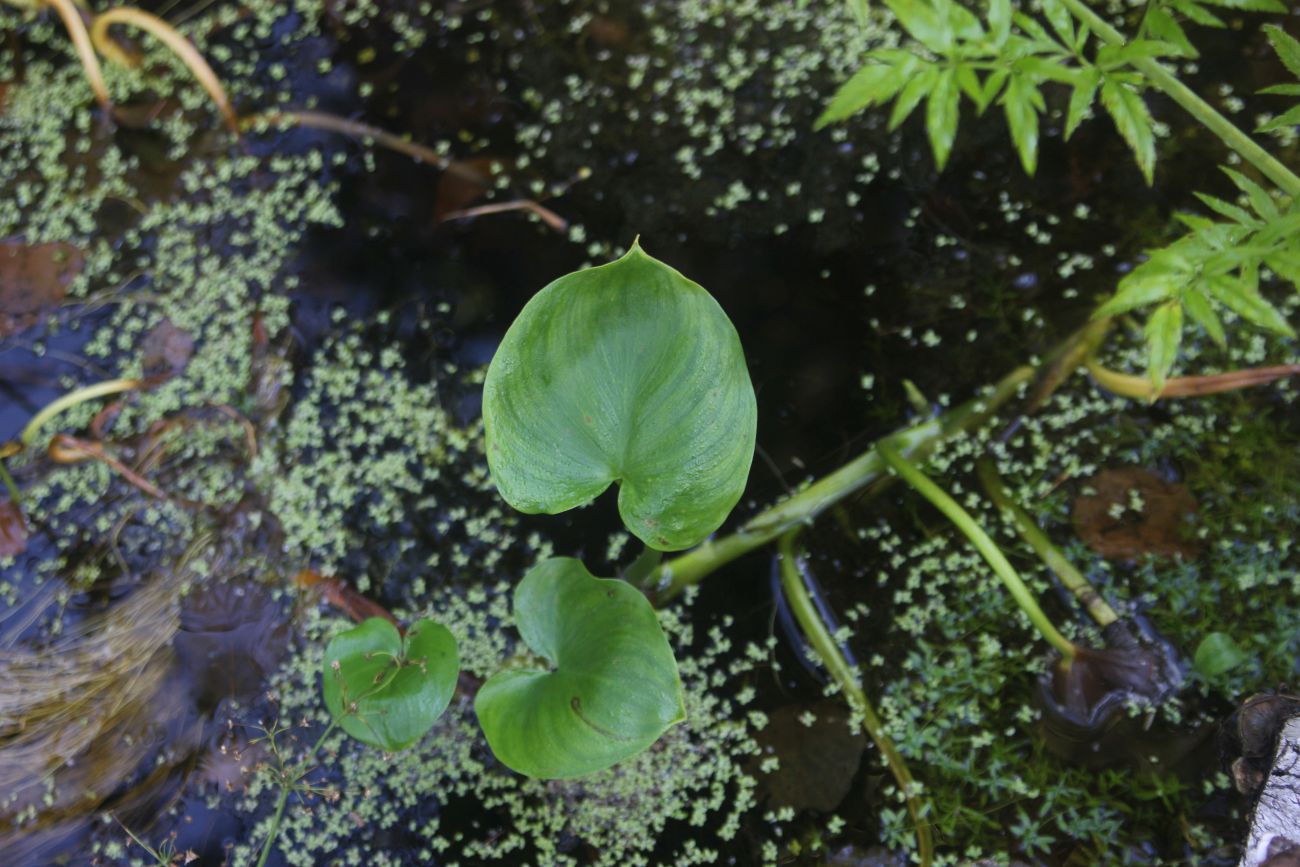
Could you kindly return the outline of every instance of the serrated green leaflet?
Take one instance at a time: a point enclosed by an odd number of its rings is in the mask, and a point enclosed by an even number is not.
[[[448,705],[457,685],[459,659],[455,639],[446,628],[428,619],[416,622],[403,637],[389,621],[372,617],[356,627],[336,635],[326,649],[322,673],[322,691],[327,708],[346,732],[363,742],[391,753],[414,744],[427,732]]]
[[[650,603],[627,582],[592,577],[579,560],[556,557],[533,567],[514,591],[515,618],[526,645],[554,665],[553,671],[509,670],[492,676],[476,695],[475,710],[493,752],[507,767],[529,776],[550,779],[575,777],[607,768],[646,749],[671,726],[685,719],[682,690],[673,654]]]
[[[1196,669],[1208,678],[1215,678],[1248,661],[1250,657],[1240,647],[1231,636],[1221,632],[1211,632],[1202,639],[1195,652],[1193,662]]]
[[[695,545],[720,526],[744,490],[753,456],[756,430],[756,402],[737,332],[715,300],[701,287],[634,246],[614,263],[569,274],[544,287],[525,307],[506,334],[486,374],[483,409],[489,466],[500,493],[514,508],[527,513],[558,513],[590,502],[613,482],[620,481],[619,508],[626,526],[651,547],[674,551]]]

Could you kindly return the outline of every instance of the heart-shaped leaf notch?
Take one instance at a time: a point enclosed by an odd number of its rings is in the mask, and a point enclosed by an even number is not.
[[[404,637],[391,622],[376,616],[334,637],[326,648],[322,674],[322,687],[325,705],[343,729],[358,740],[391,753],[407,748],[425,735],[446,708],[456,688],[459,671],[459,657],[455,639],[445,627],[426,618],[412,625]]]
[[[481,687],[474,707],[493,752],[505,765],[522,774],[547,779],[575,777],[607,768],[646,749],[671,726],[685,719],[682,689],[674,656],[651,605],[637,590],[621,580],[594,578],[578,559],[552,558],[532,568],[515,590],[514,611],[519,630],[527,646],[551,662],[554,671],[517,669],[496,673]]]
[[[498,489],[511,506],[523,512],[555,514],[588,503],[615,481],[620,481],[619,508],[625,525],[649,546],[666,552],[691,547],[718,528],[743,493],[754,453],[757,414],[755,397],[737,331],[709,292],[634,245],[616,262],[566,275],[547,285],[527,304],[507,332],[490,365],[484,387],[483,409],[489,465]]]

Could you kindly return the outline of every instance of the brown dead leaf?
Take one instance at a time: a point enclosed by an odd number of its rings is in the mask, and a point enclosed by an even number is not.
[[[0,500],[0,556],[14,556],[26,550],[28,533],[21,509],[17,504],[10,500]]]
[[[1168,482],[1141,468],[1129,466],[1104,470],[1085,482],[1087,492],[1074,499],[1072,519],[1076,533],[1094,550],[1108,559],[1133,560],[1145,554],[1193,559],[1199,554],[1199,547],[1190,531],[1196,514],[1196,502],[1184,485]]]
[[[194,338],[190,333],[177,327],[168,319],[164,319],[141,341],[142,365],[146,377],[158,381],[168,379],[179,374],[183,371],[194,351]]]
[[[43,311],[60,303],[66,294],[68,285],[80,272],[84,264],[84,257],[80,250],[69,244],[59,242],[38,244],[28,244],[17,241],[0,242],[0,338],[29,327],[36,322]]]
[[[631,30],[627,23],[607,15],[595,14],[588,21],[585,31],[587,36],[600,46],[608,48],[620,48],[626,46],[630,36]]]
[[[768,723],[757,736],[763,748],[763,756],[776,756],[780,763],[775,771],[760,776],[760,785],[770,806],[788,806],[797,810],[810,809],[826,812],[834,810],[848,793],[867,744],[866,736],[859,730],[849,729],[849,710],[833,702],[820,701],[812,704],[793,704],[780,707],[770,713]]]

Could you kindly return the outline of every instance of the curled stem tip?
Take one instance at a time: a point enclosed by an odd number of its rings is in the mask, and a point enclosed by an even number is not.
[[[228,127],[238,136],[240,128],[239,120],[230,103],[220,81],[205,59],[192,43],[161,18],[134,7],[117,7],[104,12],[95,19],[92,25],[91,37],[97,50],[115,62],[127,63],[125,56],[109,37],[109,28],[115,24],[131,25],[149,33],[161,41],[188,67],[219,109]]]
[[[1186,398],[1220,393],[1267,384],[1279,379],[1300,374],[1300,365],[1295,364],[1243,369],[1216,374],[1170,378],[1158,392],[1148,377],[1122,373],[1112,370],[1093,360],[1088,363],[1088,371],[1100,387],[1116,395],[1153,402],[1158,399]]]
[[[141,388],[145,381],[137,379],[117,379],[94,384],[72,391],[58,398],[40,410],[27,424],[22,430],[19,440],[23,447],[30,447],[41,426],[63,411],[84,402],[113,394]]]

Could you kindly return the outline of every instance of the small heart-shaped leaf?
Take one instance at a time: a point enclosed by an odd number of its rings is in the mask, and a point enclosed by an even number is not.
[[[484,387],[483,408],[489,466],[500,493],[514,508],[527,513],[558,513],[590,502],[614,481],[620,481],[619,509],[627,528],[658,550],[678,550],[695,545],[720,526],[743,492],[753,457],[757,418],[755,397],[736,330],[715,300],[701,287],[634,246],[618,261],[560,277],[533,297],[508,330],[489,367]]]
[[[515,669],[498,673],[487,681],[476,696],[475,709],[492,750],[505,765],[522,774],[547,779],[575,777],[607,768],[646,749],[673,725],[685,719],[682,689],[674,656],[650,603],[623,580],[594,578],[578,559],[552,558],[532,568],[515,590],[514,609],[519,630],[528,647],[551,662],[553,671]]]
[[[325,652],[321,685],[326,707],[345,731],[362,742],[392,753],[410,746],[426,734],[447,706],[456,688],[459,670],[459,658],[455,639],[446,628],[431,620],[418,620],[403,637],[393,624],[377,616],[333,637]]]

